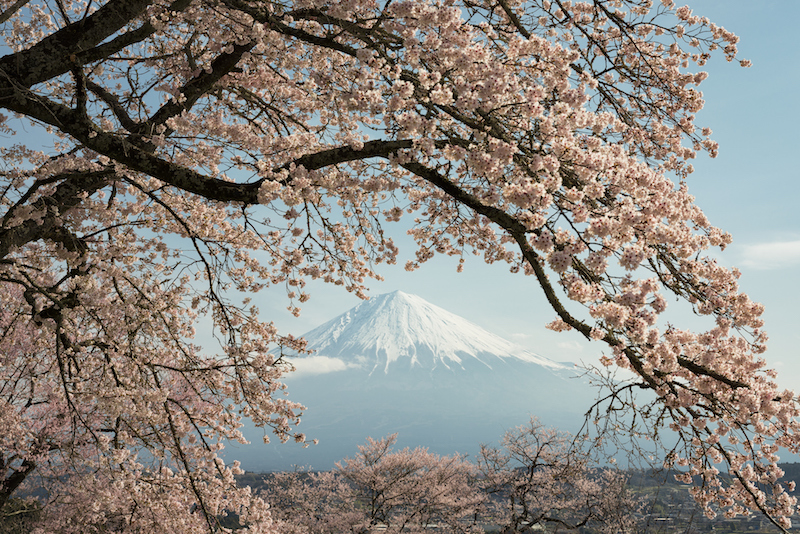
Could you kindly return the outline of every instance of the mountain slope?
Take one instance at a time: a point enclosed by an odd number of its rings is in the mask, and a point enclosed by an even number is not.
[[[595,396],[584,380],[574,378],[573,368],[538,355],[485,330],[414,295],[397,292],[376,296],[304,335],[314,355],[289,358],[299,371],[286,377],[290,398],[309,407],[298,430],[321,442],[306,449],[288,444],[271,445],[255,457],[248,449],[235,452],[248,470],[285,470],[296,464],[325,470],[347,455],[352,456],[369,435],[376,438],[398,431],[400,446],[426,446],[441,454],[464,453],[477,454],[480,444],[498,441],[506,429],[526,422],[533,414],[547,424],[575,432],[583,421],[583,415]],[[254,428],[245,433],[251,441],[261,441]]]
[[[566,366],[533,353],[492,333],[417,296],[397,291],[374,297],[304,335],[310,349],[320,356],[342,360],[346,367],[356,367],[367,370],[371,374],[380,373],[389,374],[390,368],[457,369],[478,361],[490,370],[502,360],[509,359],[535,364],[551,370],[564,370]]]

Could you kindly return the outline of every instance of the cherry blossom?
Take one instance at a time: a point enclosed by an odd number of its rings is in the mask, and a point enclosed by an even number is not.
[[[389,533],[424,533],[434,527],[441,531],[459,533],[482,532],[476,521],[486,498],[475,481],[477,473],[475,466],[460,456],[438,456],[423,448],[392,450],[398,436],[394,434],[379,440],[370,439],[359,448],[357,456],[339,462],[335,470],[327,472],[287,472],[271,475],[265,497],[269,500],[277,523],[282,532],[312,533],[370,532],[377,528]]]
[[[537,419],[533,418],[528,423],[506,432],[499,447],[483,446],[477,461],[483,490],[487,496],[488,516],[507,533],[528,531],[535,525],[552,525],[572,530],[589,525],[598,532],[610,533],[636,531],[635,514],[641,504],[626,491],[626,476],[619,469],[595,467],[590,444],[584,438],[543,426]]]
[[[265,322],[253,302],[264,289],[284,289],[293,314],[309,299],[308,280],[322,280],[366,298],[367,281],[399,256],[388,227],[409,213],[417,251],[405,266],[412,271],[437,254],[505,263],[541,287],[557,318],[551,326],[606,344],[601,364],[630,371],[635,378],[625,383],[607,382],[609,396],[594,408],[598,428],[659,441],[658,428],[671,428],[679,443],[665,446],[665,463],[683,462],[702,483],[694,492],[698,502],[729,515],[762,512],[784,530],[795,507],[777,465],[779,449],[800,450],[795,393],[781,390],[764,361],[763,309],[738,287],[739,272],[720,266],[708,251],[728,246],[732,236],[713,226],[689,194],[693,160],[699,152],[717,155],[710,129],[694,123],[702,101],[703,68],[713,53],[747,66],[737,55],[737,36],[687,7],[648,0],[398,0],[213,0],[0,1],[6,55],[0,58],[0,128],[12,141],[3,146],[0,194],[0,374],[3,409],[0,419],[0,506],[19,492],[23,482],[48,488],[41,528],[51,531],[84,531],[107,524],[122,532],[217,531],[223,514],[235,511],[253,531],[270,531],[270,513],[258,498],[232,484],[238,466],[220,462],[222,442],[242,440],[239,428],[244,417],[280,440],[305,441],[294,428],[303,408],[283,395],[284,349],[303,350],[303,342]],[[672,296],[710,320],[708,331],[691,331],[660,319]],[[201,347],[193,339],[200,324],[215,335],[217,347]],[[646,401],[631,400],[633,390],[644,390]]]
[[[347,532],[423,533],[432,529],[448,533],[481,533],[486,524],[498,526],[502,533],[528,532],[536,525],[553,525],[573,530],[587,525],[602,532],[630,531],[637,524],[633,513],[641,503],[626,492],[626,476],[619,470],[593,467],[591,452],[585,440],[545,427],[534,418],[527,424],[506,433],[499,448],[483,446],[475,464],[460,456],[438,456],[423,448],[394,450],[397,434],[378,440],[369,438],[354,457],[340,461],[332,472],[297,471],[269,474],[264,495],[282,532],[331,534]]]

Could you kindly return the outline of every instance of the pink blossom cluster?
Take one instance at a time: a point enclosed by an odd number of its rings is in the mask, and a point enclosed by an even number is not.
[[[474,465],[458,455],[449,457],[436,455],[423,448],[392,450],[398,435],[394,434],[379,440],[368,438],[355,457],[342,460],[332,472],[282,472],[270,476],[268,490],[262,496],[269,501],[276,521],[276,527],[282,532],[297,534],[312,533],[328,534],[367,531],[379,524],[387,533],[422,533],[434,528],[446,532],[477,533],[481,531],[475,519],[483,505],[484,497],[475,483],[477,471]]]
[[[776,448],[800,449],[797,397],[780,389],[764,361],[763,309],[738,288],[738,273],[714,262],[707,250],[730,244],[731,236],[711,225],[688,190],[697,153],[717,154],[710,128],[695,125],[710,55],[737,58],[736,35],[670,0],[552,0],[465,2],[458,0],[297,0],[254,2],[239,0],[62,0],[52,12],[32,2],[4,2],[0,22],[7,55],[0,59],[0,129],[10,133],[13,116],[50,138],[46,149],[19,144],[0,147],[0,278],[3,410],[0,458],[3,502],[37,472],[53,482],[73,474],[77,484],[54,484],[43,518],[63,531],[105,521],[121,531],[172,531],[172,520],[214,533],[224,510],[252,510],[252,530],[269,530],[268,512],[252,497],[231,488],[231,468],[218,463],[222,441],[239,440],[242,417],[286,440],[305,441],[293,427],[303,408],[283,397],[284,350],[303,350],[303,341],[278,332],[252,304],[258,292],[274,287],[285,291],[292,314],[310,299],[308,280],[322,280],[366,298],[368,280],[399,257],[387,227],[409,213],[417,251],[405,266],[412,271],[436,255],[475,255],[533,277],[557,316],[553,329],[572,330],[609,346],[602,363],[632,371],[636,387],[654,393],[657,407],[646,411],[618,394],[635,386],[609,383],[611,398],[658,426],[670,425],[680,438],[674,454],[704,480],[696,499],[734,514],[760,510],[784,529],[795,503],[778,480]],[[706,333],[666,325],[661,316],[673,296],[714,322]],[[94,493],[115,516],[92,515],[79,505]],[[200,324],[215,336],[217,347],[199,347],[193,339]],[[94,471],[103,487],[76,481]]]
[[[267,490],[261,495],[269,501],[279,530],[292,534],[362,532],[377,528],[391,534],[428,532],[432,529],[447,533],[481,533],[485,524],[494,524],[509,532],[550,524],[572,528],[588,524],[602,532],[610,534],[637,526],[633,513],[639,503],[626,492],[624,475],[617,471],[592,467],[589,449],[583,439],[542,426],[535,418],[529,423],[507,432],[498,448],[484,446],[474,464],[459,456],[438,456],[423,448],[394,450],[397,433],[378,440],[370,438],[354,457],[339,462],[333,471],[323,472],[296,471],[271,474],[266,478]]]

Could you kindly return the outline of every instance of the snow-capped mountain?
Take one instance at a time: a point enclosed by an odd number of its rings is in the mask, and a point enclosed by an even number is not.
[[[321,443],[304,449],[288,444],[270,445],[266,448],[235,451],[232,456],[241,459],[246,470],[285,470],[297,465],[329,470],[335,462],[355,453],[368,436],[379,438],[397,431],[399,446],[426,446],[439,454],[465,453],[476,454],[481,443],[497,441],[507,429],[525,423],[534,414],[547,424],[567,430],[577,430],[595,394],[582,379],[575,379],[573,367],[539,356],[421,298],[398,291],[374,297],[304,335],[313,354],[289,358],[298,370],[285,378],[290,398],[308,407],[298,430]],[[261,437],[253,430],[245,433],[253,443]]]
[[[564,370],[566,366],[538,355],[485,330],[477,325],[430,303],[415,295],[397,291],[374,297],[304,335],[309,347],[318,357],[341,360],[342,368],[355,367],[367,370],[369,374],[380,373],[389,374],[390,368],[455,369],[477,361],[490,370],[502,360],[509,359],[531,363],[553,370]],[[304,372],[313,372],[313,360],[296,360]]]

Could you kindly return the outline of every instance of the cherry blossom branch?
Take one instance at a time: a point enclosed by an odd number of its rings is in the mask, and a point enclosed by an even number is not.
[[[89,50],[121,29],[131,20],[141,15],[153,0],[112,0],[87,17],[64,28],[46,37],[31,47],[16,53],[7,55],[0,59],[0,70],[7,76],[12,76],[24,87],[29,87],[53,78],[68,71],[76,60],[70,58],[75,55],[75,50]]]

